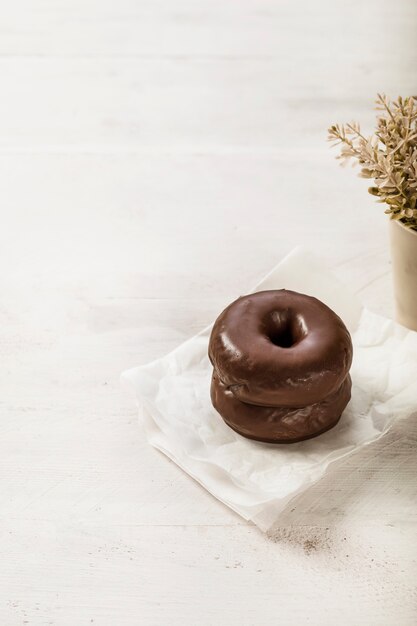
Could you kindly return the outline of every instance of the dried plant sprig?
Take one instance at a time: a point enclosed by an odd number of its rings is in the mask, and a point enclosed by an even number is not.
[[[376,107],[378,113],[375,133],[367,137],[362,134],[359,123],[354,122],[342,125],[336,124],[330,127],[328,139],[335,145],[341,145],[340,153],[337,158],[345,162],[351,159],[357,160],[361,167],[360,176],[369,179],[373,178],[375,184],[367,190],[379,199],[377,201],[388,205],[385,211],[391,218],[399,220],[407,227],[417,230],[417,95],[391,101],[383,94],[377,94]]]

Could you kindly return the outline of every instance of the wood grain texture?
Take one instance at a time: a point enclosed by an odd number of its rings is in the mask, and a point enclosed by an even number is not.
[[[319,3],[255,0],[237,2],[169,0],[19,0],[0,7],[0,215],[0,352],[2,366],[0,380],[0,621],[1,625],[206,626],[334,625],[409,626],[416,624],[416,492],[417,434],[415,416],[396,425],[385,438],[346,461],[289,506],[267,537],[232,513],[146,443],[133,402],[119,387],[119,371],[162,355],[208,324],[229,300],[251,288],[294,245],[302,243],[319,253],[374,312],[393,315],[389,254],[385,218],[353,171],[339,169],[324,141],[328,123],[356,118],[371,125],[374,92],[416,93],[415,2],[325,1]]]

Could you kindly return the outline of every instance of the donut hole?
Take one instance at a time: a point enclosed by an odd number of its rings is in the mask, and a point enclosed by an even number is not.
[[[268,339],[275,345],[281,348],[290,348],[299,343],[306,335],[307,331],[304,319],[299,315],[293,315],[289,312],[284,312],[284,313],[276,311],[272,313],[270,320],[272,323],[268,324],[267,333]]]
[[[293,334],[291,326],[286,326],[285,328],[279,329],[271,334],[269,336],[270,341],[275,345],[282,348],[289,348],[293,346],[297,341]]]

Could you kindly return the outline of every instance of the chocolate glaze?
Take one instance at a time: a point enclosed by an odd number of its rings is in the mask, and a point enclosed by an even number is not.
[[[266,407],[256,406],[239,401],[227,387],[220,381],[215,372],[213,372],[211,387],[211,397],[213,405],[220,414],[228,426],[247,438],[270,443],[292,443],[316,436],[328,430],[337,424],[343,411],[351,397],[351,379],[348,375],[339,388],[320,402],[299,408],[291,407]]]
[[[352,345],[350,335],[341,319],[327,306],[315,298],[284,289],[259,292],[241,297],[226,308],[217,319],[212,330],[209,345],[209,356],[217,375],[227,391],[231,392],[236,399],[249,404],[272,407],[303,407],[321,402],[340,388],[348,373],[352,359]]]

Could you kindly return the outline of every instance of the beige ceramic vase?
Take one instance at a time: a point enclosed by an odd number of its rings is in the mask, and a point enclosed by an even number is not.
[[[400,221],[390,220],[390,234],[393,275],[396,309],[396,318],[399,323],[413,330],[417,330],[417,232],[409,229],[402,225]]]

